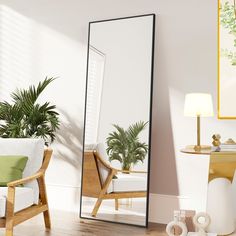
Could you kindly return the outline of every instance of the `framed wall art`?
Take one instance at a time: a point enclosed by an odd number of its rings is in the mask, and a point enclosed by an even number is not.
[[[236,107],[235,103],[236,99],[236,0],[218,0],[218,119],[236,119]]]

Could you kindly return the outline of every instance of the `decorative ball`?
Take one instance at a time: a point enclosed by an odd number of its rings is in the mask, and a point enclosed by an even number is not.
[[[212,136],[213,142],[212,141],[213,146],[217,146],[215,147],[220,146],[221,143],[220,140],[221,137],[220,134],[215,134]]]

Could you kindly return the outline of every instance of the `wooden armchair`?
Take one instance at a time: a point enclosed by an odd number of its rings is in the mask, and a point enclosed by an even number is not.
[[[140,171],[124,171],[116,169],[112,167],[101,157],[97,151],[85,151],[84,155],[83,170],[83,175],[82,196],[97,198],[96,202],[91,215],[95,218],[101,204],[103,200],[110,199],[115,199],[115,209],[118,210],[118,199],[127,198],[135,198],[146,197],[147,193],[145,186],[140,189],[130,190],[129,189],[123,190],[121,189],[117,191],[111,188],[112,183],[115,179],[113,178],[119,173],[140,173],[145,174],[148,172]]]
[[[45,172],[49,164],[52,154],[52,149],[45,149],[41,159],[41,166],[36,173],[26,177],[25,178],[23,174],[23,178],[12,182],[8,183],[7,187],[0,187],[0,201],[1,199],[1,195],[3,195],[2,199],[5,198],[5,205],[1,205],[0,206],[0,211],[2,206],[4,207],[4,216],[0,216],[0,228],[6,228],[6,236],[13,236],[13,227],[43,212],[44,218],[45,226],[48,230],[51,227],[49,211],[45,182]],[[32,186],[33,181],[37,181],[38,193],[35,189],[34,183]],[[0,142],[0,147],[2,144],[2,139]],[[31,153],[35,153],[33,149]],[[35,164],[33,168],[37,168]],[[35,201],[37,198],[37,204]]]

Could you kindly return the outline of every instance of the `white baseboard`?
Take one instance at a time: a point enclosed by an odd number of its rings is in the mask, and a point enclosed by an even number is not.
[[[182,196],[165,195],[159,194],[154,194],[150,193],[149,204],[149,222],[157,223],[166,224],[172,220],[173,220],[173,211],[180,209],[193,209],[191,205],[192,202],[190,198]],[[70,212],[74,212],[79,213],[80,201],[80,186],[64,186],[52,184],[47,183],[47,189],[49,201],[49,205],[51,209]]]
[[[64,186],[51,184],[47,184],[47,190],[50,208],[56,210],[71,212],[75,212],[79,214],[80,200],[80,187],[68,186]]]
[[[150,193],[149,204],[149,222],[164,224],[166,224],[173,220],[173,212],[174,210],[183,209],[191,209],[191,199],[187,197],[183,196],[164,195],[160,194],[154,194]]]

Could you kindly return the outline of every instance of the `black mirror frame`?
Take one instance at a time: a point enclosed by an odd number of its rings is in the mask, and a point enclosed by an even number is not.
[[[106,222],[120,224],[130,225],[139,227],[146,228],[148,227],[149,209],[149,199],[150,181],[150,177],[151,155],[151,147],[152,139],[151,141],[152,125],[152,115],[153,91],[154,69],[154,61],[155,39],[155,27],[156,15],[154,14],[145,14],[143,15],[138,15],[126,17],[122,17],[118,18],[102,20],[89,22],[88,34],[87,55],[86,79],[85,94],[84,118],[83,142],[82,159],[81,181],[80,200],[80,213],[79,215],[81,219],[93,220]],[[90,26],[95,23],[111,21],[120,20],[132,18],[144,17],[147,16],[153,16],[153,20],[152,41],[152,54],[151,63],[150,94],[150,99],[149,120],[149,142],[148,163],[148,167],[147,172],[148,170],[147,187],[147,191],[146,212],[146,216],[145,225],[141,225],[131,224],[120,222],[115,222],[106,220],[89,218],[88,217],[84,217],[83,218],[81,208],[82,210],[82,200],[83,178],[83,174],[84,156],[85,138],[86,116],[86,112],[87,94],[88,80],[89,54],[90,32]]]

